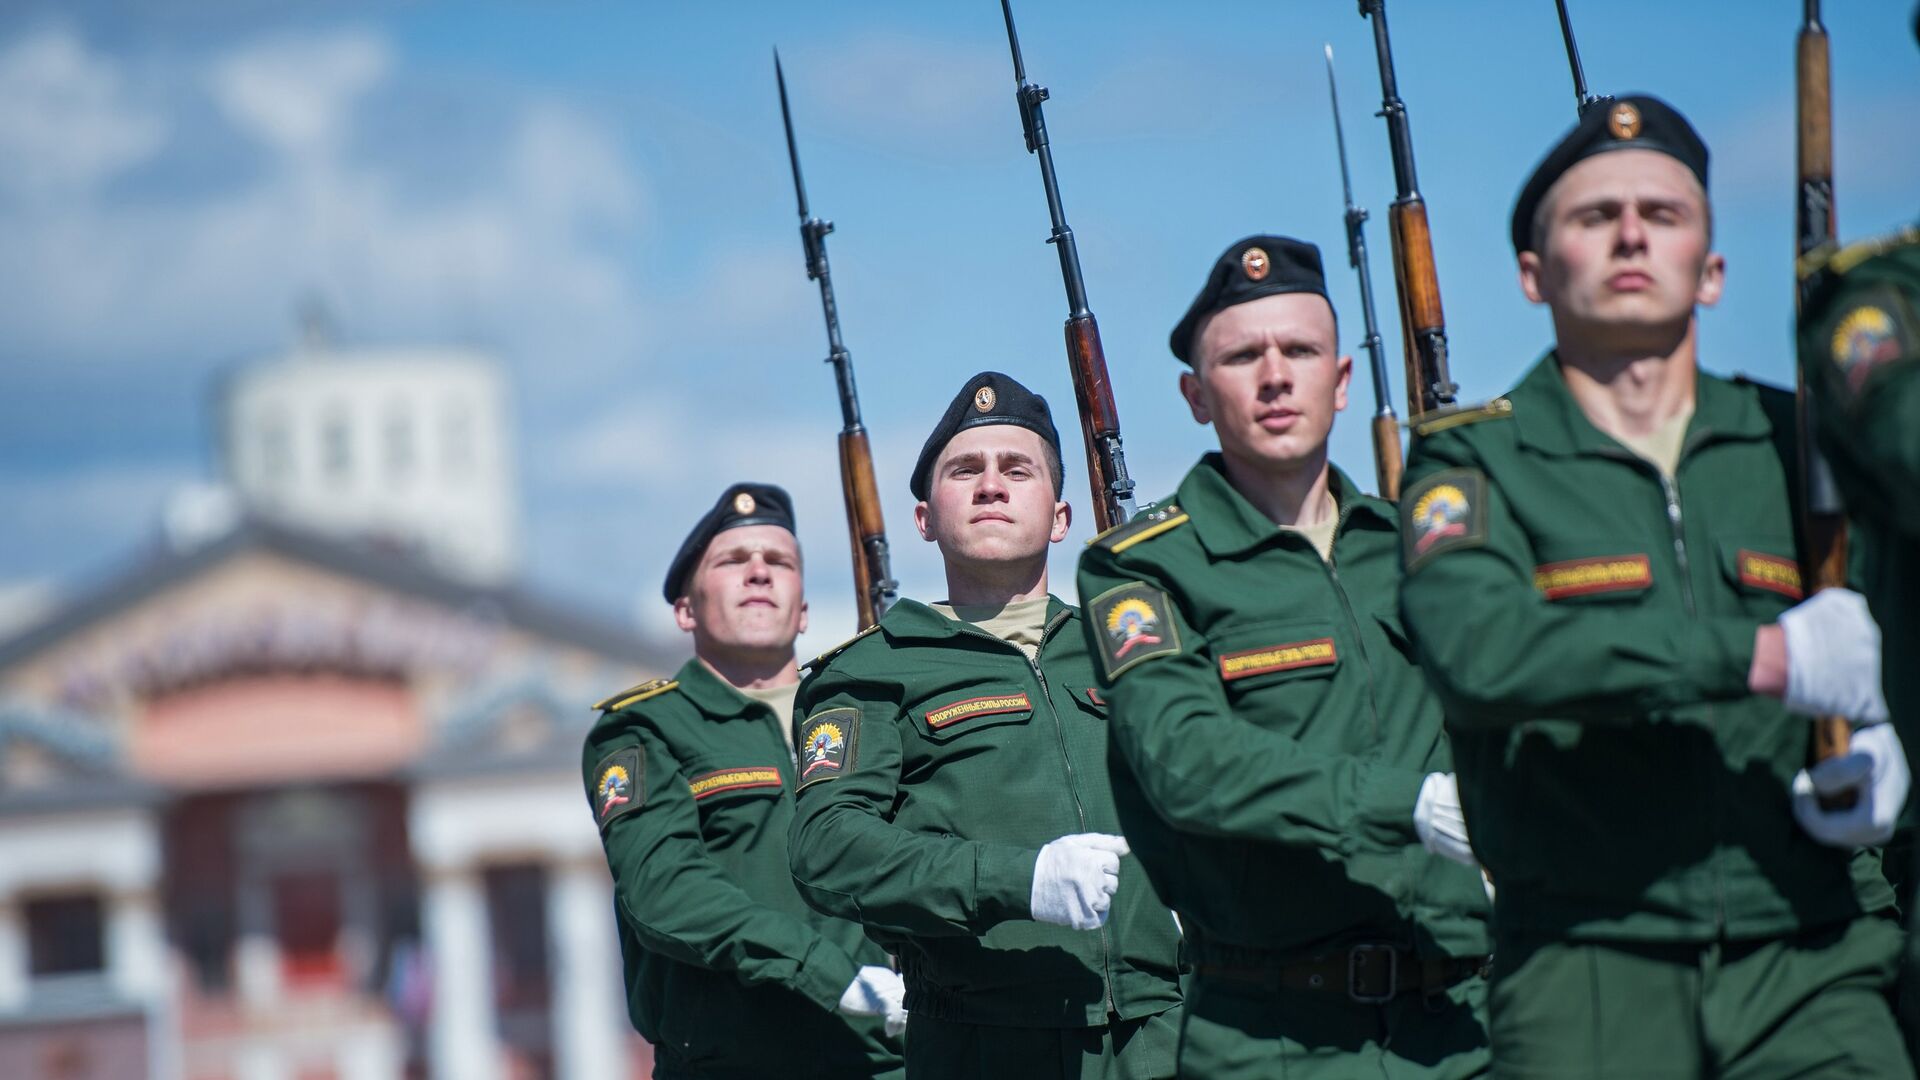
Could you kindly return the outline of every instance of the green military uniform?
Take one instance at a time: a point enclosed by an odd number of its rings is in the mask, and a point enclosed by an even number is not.
[[[886,965],[886,956],[851,923],[815,913],[796,894],[786,860],[796,772],[780,716],[730,687],[697,659],[688,662],[673,680],[645,684],[601,703],[604,714],[587,739],[583,760],[587,787],[613,877],[630,1019],[656,1050],[655,1076],[665,1080],[686,1078],[845,1077],[898,1076],[899,1042],[883,1036],[881,1018],[851,1018],[834,1011],[862,965]]]
[[[1425,851],[1413,829],[1414,808],[1424,777],[1453,768],[1439,706],[1421,678],[1397,610],[1399,543],[1393,505],[1364,495],[1336,468],[1328,476],[1338,515],[1329,561],[1300,532],[1276,527],[1230,485],[1216,453],[1190,470],[1171,502],[1097,538],[1080,560],[1079,586],[1089,611],[1085,628],[1113,703],[1114,787],[1132,848],[1181,917],[1195,965],[1180,1050],[1183,1076],[1470,1077],[1489,1064],[1484,1019],[1487,902],[1478,873]]]
[[[1788,790],[1809,749],[1809,722],[1746,688],[1755,632],[1800,598],[1786,462],[1791,460],[1791,397],[1776,390],[1699,375],[1694,412],[1671,477],[1588,422],[1549,353],[1504,400],[1417,426],[1401,504],[1406,570],[1401,603],[1428,677],[1446,708],[1473,845],[1498,886],[1491,1028],[1498,1076],[1906,1075],[1909,1070],[1883,996],[1898,952],[1891,897],[1871,852],[1847,853],[1817,844],[1795,824]]]
[[[1801,311],[1800,361],[1806,384],[1816,397],[1817,434],[1848,508],[1855,575],[1882,632],[1883,688],[1891,718],[1907,747],[1920,747],[1920,567],[1920,397],[1920,281],[1920,227],[1910,227],[1893,235],[1815,255],[1806,267],[1809,287]],[[1911,1051],[1920,1040],[1920,936],[1911,935],[1900,1000]],[[1889,863],[1889,876],[1908,872],[1907,891],[1920,879],[1911,866]],[[1911,825],[1887,856],[1912,848]],[[1904,893],[1910,930],[1914,895]]]
[[[1869,552],[1859,565],[1861,588],[1883,633],[1883,676],[1890,715],[1908,746],[1920,747],[1920,626],[1920,365],[1920,256],[1920,226],[1884,238],[1855,245],[1813,262],[1809,296],[1802,312],[1800,357],[1807,384],[1816,393],[1819,440],[1843,493],[1851,522]]]
[[[818,910],[858,922],[898,956],[907,990],[910,1077],[1159,1077],[1171,1075],[1177,990],[1177,927],[1138,865],[1126,858],[1106,926],[1085,931],[1031,921],[1030,900],[1039,848],[1063,834],[1120,831],[1107,778],[1107,707],[1073,609],[1051,598],[1036,657],[980,628],[908,599],[898,602],[871,631],[817,663],[802,685],[795,712],[800,777],[790,858],[800,893]]]

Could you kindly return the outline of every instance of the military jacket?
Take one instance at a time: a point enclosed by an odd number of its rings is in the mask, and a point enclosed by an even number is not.
[[[1791,817],[1789,785],[1809,753],[1810,723],[1746,688],[1755,632],[1801,598],[1786,462],[1792,460],[1790,395],[1702,374],[1676,474],[1671,480],[1585,419],[1549,353],[1505,400],[1418,427],[1403,486],[1403,613],[1451,727],[1464,808],[1476,850],[1498,886],[1495,920],[1501,931],[1593,940],[1695,941],[1765,937],[1835,922],[1892,903],[1873,853],[1850,854],[1813,842]]]
[[[1421,679],[1398,613],[1399,543],[1393,505],[1364,495],[1336,468],[1329,477],[1339,516],[1329,564],[1304,536],[1277,528],[1228,483],[1219,454],[1208,454],[1189,472],[1171,501],[1094,540],[1080,559],[1079,587],[1087,602],[1086,633],[1112,701],[1115,793],[1131,844],[1202,948],[1215,942],[1302,955],[1357,942],[1387,942],[1430,955],[1471,956],[1487,953],[1485,893],[1475,870],[1427,853],[1413,829],[1413,809],[1425,775],[1453,768],[1439,705]]]
[[[1807,384],[1816,393],[1819,442],[1831,464],[1855,532],[1851,546],[1861,554],[1855,563],[1860,585],[1883,632],[1884,681],[1890,712],[1910,753],[1920,750],[1920,623],[1920,227],[1912,227],[1892,236],[1854,245],[1820,261],[1813,270],[1810,293],[1802,309],[1800,358]]]
[[[601,703],[606,710],[587,738],[583,758],[587,791],[612,875],[630,1019],[656,1049],[656,1075],[664,1077],[867,1076],[899,1068],[898,1042],[884,1038],[879,1018],[850,1018],[837,1013],[838,1001],[864,964],[887,965],[887,956],[851,923],[814,912],[796,894],[787,865],[787,840],[793,812],[794,762],[773,710],[738,693],[696,659],[688,662],[673,681],[658,681]]]
[[[1153,1015],[1178,1004],[1178,933],[1170,913],[1133,857],[1122,858],[1118,891],[1105,927],[1084,931],[1032,921],[1030,900],[1038,849],[1064,834],[1120,831],[1107,776],[1107,710],[1073,609],[1050,597],[1043,645],[1034,663],[1018,647],[908,599],[895,604],[872,631],[820,663],[802,685],[795,711],[800,778],[790,859],[802,896],[823,912],[859,922],[899,957],[910,1012],[958,1022],[1025,1027],[1082,1027]]]

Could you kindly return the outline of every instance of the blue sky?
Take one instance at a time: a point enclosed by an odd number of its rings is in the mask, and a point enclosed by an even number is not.
[[[937,557],[913,532],[905,477],[926,429],[964,378],[988,366],[1016,374],[1072,416],[1059,328],[1066,310],[1036,168],[1022,142],[997,4],[285,3],[25,2],[0,19],[0,408],[0,598],[84,585],[139,553],[168,491],[211,474],[210,376],[289,343],[298,300],[322,295],[349,342],[469,342],[500,355],[516,393],[528,579],[562,598],[660,626],[657,580],[686,526],[733,479],[783,482],[799,499],[820,645],[839,639],[852,621],[834,452],[837,415],[815,293],[804,277],[771,69],[771,48],[783,50],[814,210],[838,223],[830,244],[845,332],[863,392],[899,574],[910,595],[941,595]],[[1383,331],[1399,374],[1384,208],[1393,193],[1369,29],[1349,1],[1189,4],[1025,2],[1017,10],[1030,73],[1054,91],[1047,112],[1067,208],[1102,328],[1133,470],[1145,495],[1164,494],[1210,441],[1178,402],[1165,337],[1223,246],[1248,232],[1284,231],[1321,244],[1350,349],[1361,325],[1342,245],[1340,193],[1319,46],[1335,45],[1357,196],[1368,208]],[[1434,234],[1457,379],[1469,399],[1502,392],[1548,343],[1546,318],[1514,286],[1505,219],[1522,177],[1574,114],[1552,3],[1396,0],[1389,14]],[[1703,323],[1707,367],[1788,380],[1795,4],[1572,3],[1594,89],[1658,92],[1688,112],[1711,145],[1719,245],[1730,261],[1729,296]],[[1840,230],[1857,238],[1909,220],[1920,185],[1920,66],[1903,1],[1832,3]],[[1333,442],[1338,463],[1369,479],[1365,382]],[[1083,463],[1069,458],[1069,494],[1080,516],[1054,564],[1062,576],[1088,534]]]

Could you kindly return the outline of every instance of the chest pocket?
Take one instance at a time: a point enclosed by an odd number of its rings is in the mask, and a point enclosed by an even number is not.
[[[1301,683],[1330,678],[1345,660],[1331,622],[1320,620],[1291,620],[1247,625],[1213,635],[1216,672],[1231,695],[1267,686]]]
[[[1576,554],[1544,560],[1534,567],[1533,583],[1536,590],[1545,600],[1555,603],[1632,603],[1644,599],[1652,590],[1654,579],[1650,553],[1620,544],[1618,551],[1601,554]]]
[[[988,728],[1028,722],[1035,706],[1027,690],[1011,688],[981,692],[978,687],[934,698],[913,710],[912,714],[922,734],[935,741],[944,742]]]
[[[1783,539],[1740,537],[1720,540],[1718,544],[1721,566],[1725,578],[1739,596],[1745,610],[1768,618],[1803,599],[1804,591],[1800,570],[1794,555],[1794,544]]]

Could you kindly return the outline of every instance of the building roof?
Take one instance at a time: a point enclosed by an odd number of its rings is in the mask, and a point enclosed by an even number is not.
[[[384,589],[457,609],[482,607],[496,613],[506,625],[548,640],[569,644],[639,666],[665,670],[678,662],[669,651],[616,621],[555,602],[523,587],[477,585],[446,574],[418,555],[370,543],[319,533],[260,516],[250,516],[223,535],[186,549],[162,548],[132,568],[57,606],[48,616],[0,642],[0,669],[28,658],[49,645],[239,555],[266,551]]]

